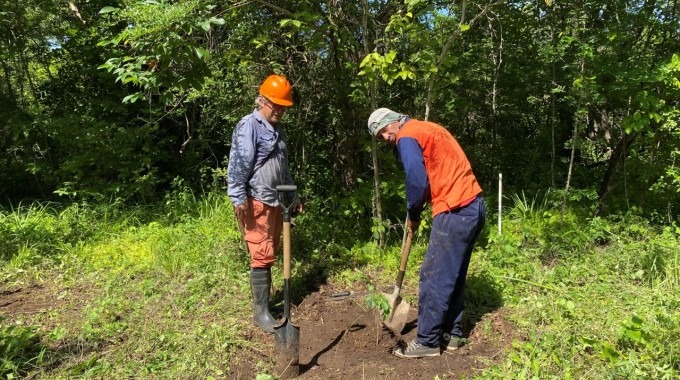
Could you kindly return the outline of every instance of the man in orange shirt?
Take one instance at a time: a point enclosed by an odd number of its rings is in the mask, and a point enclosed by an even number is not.
[[[433,219],[429,243],[420,271],[419,290],[418,325],[417,338],[405,347],[396,349],[393,353],[399,357],[412,358],[440,355],[441,350],[455,350],[463,344],[461,324],[464,306],[464,291],[468,267],[474,244],[484,225],[486,209],[482,195],[482,191],[472,171],[469,161],[455,138],[442,125],[414,119],[386,108],[379,108],[371,114],[368,121],[369,133],[379,139],[396,145],[406,175],[405,186],[407,205],[407,226],[413,233],[418,227],[425,203],[431,203]]]

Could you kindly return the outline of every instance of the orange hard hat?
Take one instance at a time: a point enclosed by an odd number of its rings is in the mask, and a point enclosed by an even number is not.
[[[283,106],[293,106],[292,95],[292,91],[290,83],[288,81],[284,76],[273,74],[266,78],[260,87],[259,92],[260,94],[275,104]]]

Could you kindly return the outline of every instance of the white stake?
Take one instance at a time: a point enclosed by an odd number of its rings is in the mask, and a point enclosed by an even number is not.
[[[499,172],[498,197],[498,233],[501,234],[502,230],[502,173]]]

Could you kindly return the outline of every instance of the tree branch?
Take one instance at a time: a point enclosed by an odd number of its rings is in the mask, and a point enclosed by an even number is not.
[[[86,25],[86,22],[81,15],[77,7],[72,1],[68,0],[67,2],[68,2],[69,9],[71,10],[75,17],[83,23],[83,25]]]

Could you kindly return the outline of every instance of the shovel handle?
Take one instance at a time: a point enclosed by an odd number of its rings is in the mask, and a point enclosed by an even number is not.
[[[291,264],[291,222],[283,222],[283,251],[284,255],[283,258],[284,280],[290,280]]]
[[[291,266],[291,225],[289,221],[287,222],[284,221],[283,226],[283,236],[284,242],[283,247],[284,255],[283,259],[284,279],[284,316],[285,320],[290,320],[290,288]]]
[[[297,185],[277,185],[276,188],[278,195],[279,202],[282,209],[283,219],[284,223],[287,222],[291,223],[292,209],[298,199],[297,194]],[[291,202],[287,204],[285,203],[286,193],[293,193],[293,198]]]
[[[283,280],[290,280],[290,210],[296,200],[287,205],[284,203],[285,193],[293,193],[297,191],[297,186],[293,185],[277,185],[276,190],[279,194],[279,201],[283,210]]]
[[[404,232],[404,236],[401,251],[401,259],[397,276],[395,290],[400,289],[403,282],[405,271],[410,253],[412,242],[412,231],[407,227]]]
[[[284,271],[284,280],[290,280],[291,248],[291,226],[290,209],[294,203],[294,201],[287,205],[284,203],[285,193],[297,192],[297,185],[277,185],[276,188],[279,196],[279,200],[283,211],[283,231]]]
[[[297,185],[277,185],[276,187],[283,215],[283,251],[284,255],[283,259],[284,279],[284,320],[288,320],[290,317],[290,292],[291,262],[291,223],[290,210],[294,202],[294,201],[287,205],[284,202],[286,193],[297,192]]]

